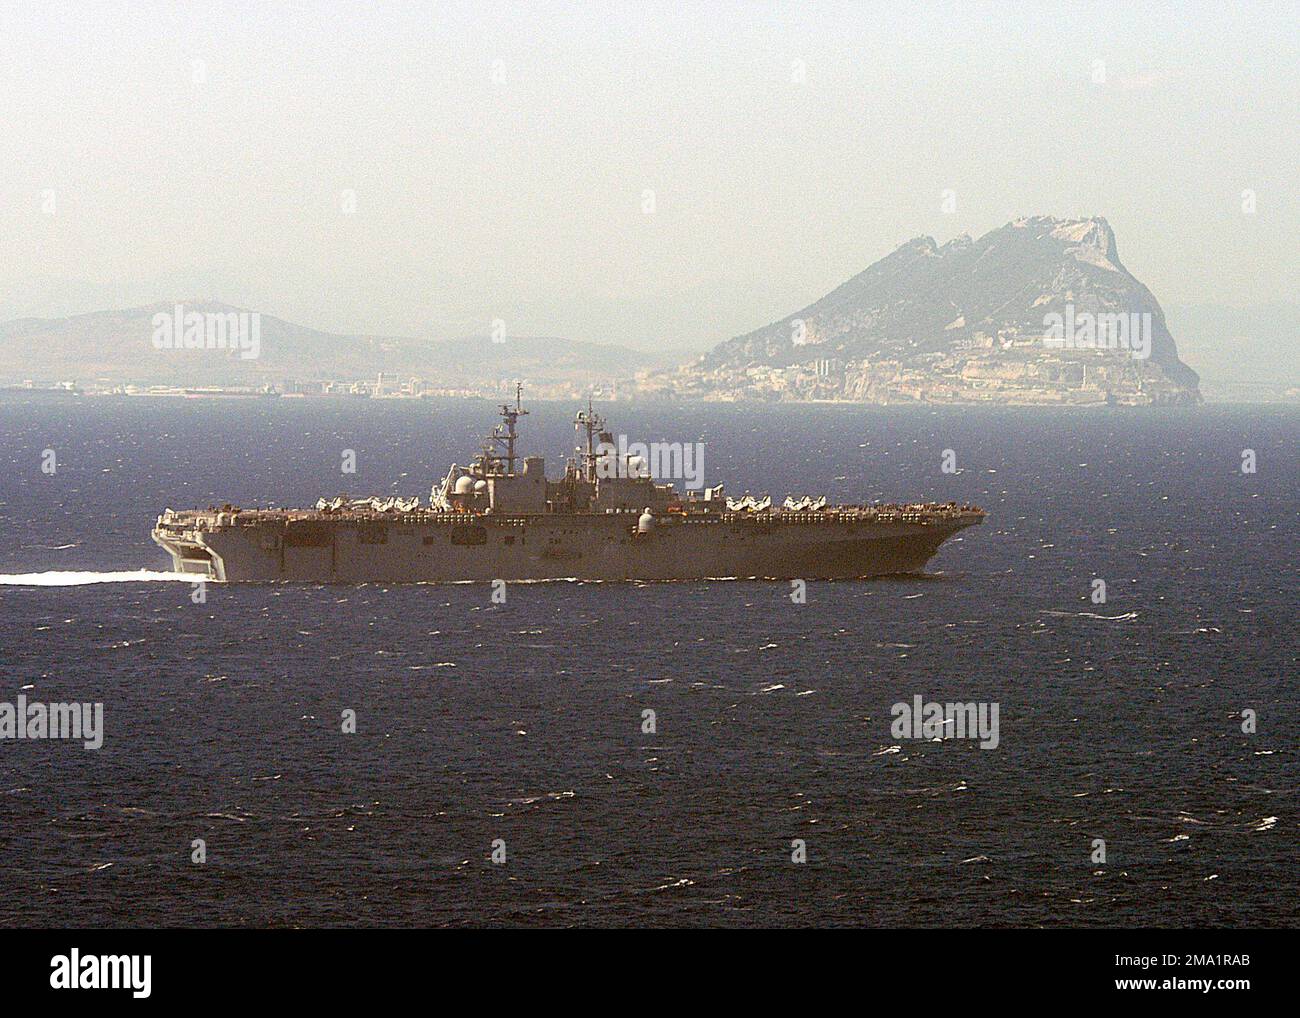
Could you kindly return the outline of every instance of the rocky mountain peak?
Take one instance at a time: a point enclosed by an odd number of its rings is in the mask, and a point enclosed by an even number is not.
[[[975,379],[985,373],[998,383],[989,389],[1017,388],[1006,374],[1022,379],[1027,389],[1044,386],[1069,401],[1119,398],[1135,402],[1199,400],[1197,376],[1180,361],[1157,299],[1120,262],[1114,231],[1103,217],[1072,219],[1036,216],[1017,219],[976,239],[964,234],[940,246],[929,236],[914,238],[815,302],[770,325],[720,344],[699,362],[700,373],[750,378],[770,369],[794,380],[811,363],[821,379],[838,379],[839,395],[855,392],[855,377],[881,374],[876,365],[893,365],[907,392],[973,393]],[[1128,329],[1114,343],[1086,345],[1099,320],[1107,329]],[[1053,329],[1068,318],[1074,331],[1063,345],[1053,343]],[[818,381],[813,390],[835,389],[831,381]]]

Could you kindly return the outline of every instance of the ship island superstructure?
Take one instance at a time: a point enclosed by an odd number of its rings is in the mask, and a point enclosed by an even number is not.
[[[778,508],[767,498],[728,498],[721,485],[683,492],[650,476],[645,463],[633,455],[618,461],[605,420],[589,405],[574,417],[580,440],[560,479],[547,479],[543,457],[518,455],[518,421],[527,414],[517,385],[514,403],[500,405],[501,419],[469,466],[453,464],[423,507],[418,498],[321,499],[310,509],[211,507],[206,510],[164,510],[151,536],[171,557],[175,571],[220,582],[283,581],[314,583],[407,582],[572,579],[599,580],[693,580],[709,578],[848,579],[918,572],[950,536],[985,519],[976,506],[954,504],[827,505],[824,497],[789,498]]]

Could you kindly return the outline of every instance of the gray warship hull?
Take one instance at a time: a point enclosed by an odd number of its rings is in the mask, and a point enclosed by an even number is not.
[[[826,498],[789,498],[777,509],[768,498],[726,499],[722,485],[682,493],[651,475],[643,458],[618,447],[591,405],[574,418],[583,440],[558,480],[547,478],[543,457],[517,455],[517,421],[526,414],[517,384],[514,403],[500,406],[501,420],[469,467],[453,465],[422,509],[418,498],[320,499],[312,509],[251,509],[165,510],[153,528],[153,540],[171,555],[175,571],[221,582],[379,583],[506,580],[693,580],[709,578],[848,579],[917,572],[949,536],[984,519],[982,509],[952,503],[826,507]]]
[[[926,506],[913,512],[731,513],[666,518],[648,532],[639,531],[635,513],[456,518],[457,514],[429,514],[396,520],[380,514],[329,515],[287,510],[165,512],[153,532],[154,541],[172,556],[173,570],[220,582],[381,583],[492,580],[693,580],[709,578],[852,579],[921,571],[945,540],[965,527],[981,522],[983,513]]]

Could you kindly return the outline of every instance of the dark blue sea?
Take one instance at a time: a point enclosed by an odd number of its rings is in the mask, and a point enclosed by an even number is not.
[[[647,440],[704,441],[707,479],[732,491],[827,494],[833,501],[957,499],[986,507],[990,519],[943,546],[924,577],[809,584],[806,604],[792,604],[789,584],[717,581],[694,584],[513,584],[499,606],[486,585],[210,586],[198,605],[187,582],[116,580],[105,574],[170,568],[148,533],[163,507],[305,503],[336,494],[426,494],[451,461],[466,462],[495,416],[488,401],[238,401],[7,395],[0,410],[0,700],[102,702],[103,748],[64,741],[0,740],[0,924],[7,926],[1296,926],[1300,917],[1297,781],[1297,507],[1300,410],[1257,407],[1092,410],[612,405],[612,430]],[[914,698],[999,704],[999,743],[895,738],[890,706]],[[524,451],[546,455],[553,474],[573,444],[572,405],[533,404]],[[357,475],[340,475],[342,449],[357,451]],[[341,733],[342,711],[356,711],[357,733]],[[958,473],[941,472],[944,449],[954,451]],[[1106,603],[1092,602],[1094,579],[1106,581]]]

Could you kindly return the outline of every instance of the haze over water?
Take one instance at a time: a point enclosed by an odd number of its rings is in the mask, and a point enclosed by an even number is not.
[[[792,313],[915,236],[978,236],[1023,215],[1106,216],[1122,239],[1125,264],[1167,305],[1207,302],[1245,308],[1294,299],[1300,214],[1291,168],[1300,162],[1300,136],[1293,128],[1300,46],[1292,4],[1075,4],[674,4],[294,3],[236,0],[203,7],[166,0],[0,5],[0,85],[13,156],[0,162],[0,319],[62,315],[209,296],[331,332],[433,336],[481,335],[500,317],[512,333],[694,352]]]
[[[833,501],[934,499],[978,502],[990,519],[942,547],[926,577],[811,585],[803,606],[779,583],[509,585],[506,605],[492,605],[487,585],[208,587],[205,605],[181,581],[0,586],[0,699],[103,701],[104,746],[0,740],[0,867],[27,893],[0,903],[0,923],[38,925],[846,924],[865,925],[1296,925],[1296,511],[1298,415],[1294,409],[1214,407],[1094,411],[613,405],[610,424],[635,439],[705,442],[705,475],[734,493],[825,494]],[[170,567],[147,533],[164,506],[310,502],[325,494],[421,494],[453,461],[466,462],[494,417],[484,402],[87,400],[0,396],[0,574],[164,572]],[[1000,703],[999,747],[894,739],[889,708],[913,698]],[[571,405],[532,405],[522,451],[545,454],[552,474],[572,444]],[[358,474],[339,475],[340,450],[357,450]],[[357,711],[358,734],[340,735],[340,711]],[[206,840],[208,863],[190,863],[192,839]],[[44,449],[58,451],[58,473],[40,473]],[[791,863],[791,840],[805,840],[809,862]],[[508,846],[504,867],[487,860],[496,838]],[[1258,712],[1258,732],[1242,733],[1241,710]],[[1107,603],[1090,601],[1093,579],[1106,579]],[[641,734],[643,710],[656,711],[657,734]],[[958,474],[940,472],[943,450],[955,451]],[[1245,448],[1256,451],[1257,473],[1240,472]],[[1090,861],[1096,838],[1106,840],[1107,863]]]

